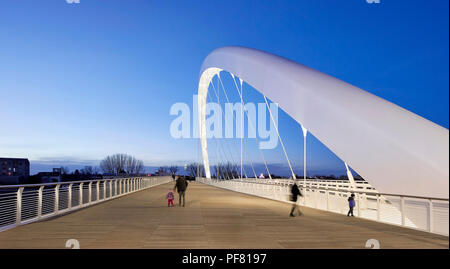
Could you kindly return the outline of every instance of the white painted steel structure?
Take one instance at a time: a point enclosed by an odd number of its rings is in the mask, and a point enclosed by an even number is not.
[[[199,114],[199,126],[202,154],[206,177],[211,178],[207,147],[206,130],[206,102],[209,86],[213,77],[225,70],[245,81],[273,101],[278,103],[281,108],[369,182],[381,192],[449,199],[449,134],[448,130],[394,104],[340,80],[290,60],[258,50],[241,47],[224,47],[215,50],[206,57],[201,68],[198,92]]]
[[[40,184],[16,185],[0,185],[0,232],[21,225],[26,224],[90,206],[102,202],[172,181],[172,177],[133,177],[131,178],[107,179]]]
[[[376,190],[366,182],[356,181],[353,185],[349,181],[313,180],[297,180],[297,182],[303,195],[297,203],[303,206],[346,215],[348,211],[348,204],[347,199],[351,193],[355,193],[356,206],[354,210],[355,216],[376,221],[430,232],[447,236],[449,235],[449,200],[437,198],[381,193]],[[290,188],[294,181],[290,179],[257,180],[253,179],[231,180],[217,180],[205,178],[197,178],[198,182],[234,191],[289,203]]]

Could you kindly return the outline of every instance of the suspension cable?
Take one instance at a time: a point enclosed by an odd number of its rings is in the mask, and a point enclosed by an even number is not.
[[[241,118],[242,126],[242,133],[244,130],[244,119],[243,114],[245,109],[243,99],[243,80],[239,78],[241,87],[241,88],[240,92],[237,88],[237,91],[240,97],[242,109],[241,110],[241,114],[242,120]],[[243,136],[242,134],[241,141],[241,168],[242,166],[242,149],[244,148],[246,152],[246,154],[249,159],[252,170],[256,180],[257,178],[257,176],[253,166],[253,163],[246,148],[244,147],[242,138]],[[233,74],[231,74],[231,75],[234,81],[235,79],[235,78]]]
[[[238,169],[237,165],[237,162],[236,162],[230,149],[230,147],[227,140],[225,138],[225,143],[226,141],[228,151],[231,157],[235,168],[236,168],[236,173]],[[233,147],[234,145],[233,149],[237,152],[235,142],[233,139]],[[244,168],[244,171],[243,171],[246,178],[248,177],[246,172]],[[225,118],[225,115],[223,111],[222,112]],[[219,88],[220,88],[220,85],[216,86]],[[219,104],[221,107],[221,102]],[[229,102],[229,99],[226,100]],[[227,95],[226,96],[228,99]],[[225,93],[226,95],[226,92]],[[242,179],[242,176],[241,177]]]
[[[225,138],[226,145],[227,143],[228,148],[227,148],[231,157],[233,160],[234,163],[235,161],[233,157],[233,153],[232,155],[230,148],[229,150],[229,145],[227,140]],[[228,96],[224,87],[223,88],[223,84],[221,81],[222,86],[222,89],[224,93],[228,103],[230,103]],[[237,152],[235,141],[233,139],[233,149]],[[244,168],[244,173],[246,177],[248,177],[246,172]],[[221,82],[220,75],[218,75],[218,80],[220,80]],[[213,84],[214,91],[215,91],[217,90],[216,89]],[[235,164],[236,168],[237,170],[237,164]],[[218,85],[218,88],[220,88],[220,85]],[[218,93],[216,91],[216,93],[216,97]],[[234,118],[234,112],[233,114],[233,120]],[[221,105],[220,101],[219,104],[220,105]],[[224,113],[223,110],[222,112]],[[225,118],[225,113],[224,116]]]
[[[266,170],[268,174],[270,180],[272,180],[272,178],[266,161],[264,155],[262,151],[259,147],[259,140],[256,135],[255,140],[256,138],[257,147],[264,162]],[[249,123],[252,128],[256,133],[256,128],[253,124],[251,120],[248,120]],[[236,89],[240,96],[241,96],[241,94],[235,81]],[[248,119],[249,119],[248,112],[249,111],[245,110],[244,111],[246,114]],[[231,74],[233,77],[234,79],[234,76],[235,75]]]
[[[276,131],[282,147],[283,151],[288,163],[290,169],[292,174],[293,179],[296,180],[295,174],[294,173],[288,156],[286,151],[282,140],[275,122],[271,111],[266,97],[263,93],[263,95],[264,99],[266,103],[266,105],[269,111],[270,116],[274,125]]]
[[[228,142],[226,139],[225,141],[227,148],[228,151],[231,157],[232,161],[232,163],[235,167],[237,170],[237,166],[234,159],[232,154],[229,148]],[[213,86],[214,92],[217,98],[218,102],[218,103],[221,107],[221,103],[219,97],[218,99],[219,94],[216,89],[213,83],[210,84]],[[226,155],[224,150],[223,149],[223,153],[226,159]],[[233,174],[232,173],[232,178],[235,179]],[[224,113],[222,110],[222,114],[224,117]],[[218,87],[220,87],[219,85],[218,83]]]

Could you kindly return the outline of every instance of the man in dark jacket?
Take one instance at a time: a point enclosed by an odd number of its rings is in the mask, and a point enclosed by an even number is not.
[[[174,187],[174,191],[177,189],[179,196],[179,206],[181,206],[181,200],[183,197],[183,208],[185,205],[185,192],[187,188],[188,184],[189,183],[185,180],[186,179],[179,176],[177,176],[177,178],[176,183]]]
[[[293,203],[293,205],[290,214],[291,217],[294,217],[294,214],[293,214],[296,209],[298,210],[298,214],[299,216],[302,215],[302,214],[300,210],[301,209],[297,209],[297,197],[299,196],[303,196],[300,191],[296,183],[294,183],[291,188],[291,200]]]

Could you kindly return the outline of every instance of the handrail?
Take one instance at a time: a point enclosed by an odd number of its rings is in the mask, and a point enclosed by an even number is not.
[[[2,202],[0,209],[0,232],[21,225],[38,221],[106,201],[171,181],[172,177],[137,177],[106,179],[98,179],[77,181],[57,182],[37,184],[3,185],[0,189],[13,189],[12,191],[0,193],[0,202]],[[54,186],[54,188],[44,189],[49,186]]]
[[[112,180],[110,181],[115,180],[132,179],[145,178],[143,177],[127,177],[125,178],[103,179],[84,180],[74,181],[54,182],[48,183],[28,184],[8,185],[0,185],[0,189],[11,188],[16,188],[25,187],[23,188],[32,187],[49,186],[53,185],[70,184],[80,183],[93,182]]]
[[[332,189],[320,187],[308,186],[303,186],[303,182],[299,180],[299,182],[302,188],[318,190],[330,190],[340,192],[348,192],[362,194],[372,194],[376,195],[393,196],[408,198],[423,199],[428,200],[445,201],[449,201],[449,199],[447,198],[429,197],[421,196],[393,194],[391,193],[369,192],[365,191],[353,190],[338,188],[332,188]],[[261,182],[257,182],[238,180],[221,180],[224,181],[230,181],[248,183],[254,184],[273,185],[277,186],[278,185],[273,183],[267,182],[268,183]],[[288,185],[293,185],[290,183],[288,183]]]

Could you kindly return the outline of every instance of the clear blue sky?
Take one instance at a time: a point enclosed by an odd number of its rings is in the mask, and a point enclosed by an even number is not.
[[[381,4],[367,4],[365,0],[269,1],[201,1],[81,0],[79,4],[67,4],[65,0],[5,0],[0,3],[0,156],[25,157],[36,163],[40,162],[95,163],[106,155],[119,152],[129,153],[145,161],[146,165],[181,163],[197,159],[197,141],[175,140],[169,135],[169,124],[174,117],[169,115],[169,108],[175,102],[190,102],[196,90],[201,63],[208,53],[220,46],[238,45],[262,49],[294,60],[348,82],[399,105],[446,128],[449,124],[449,2],[445,0],[425,1],[399,0],[393,1],[381,0]],[[300,127],[287,119],[279,129],[284,133],[296,166],[302,163],[302,137],[288,134],[300,131]],[[343,168],[323,148],[311,146],[311,164],[324,169]],[[272,160],[280,159],[279,152],[274,152]]]

